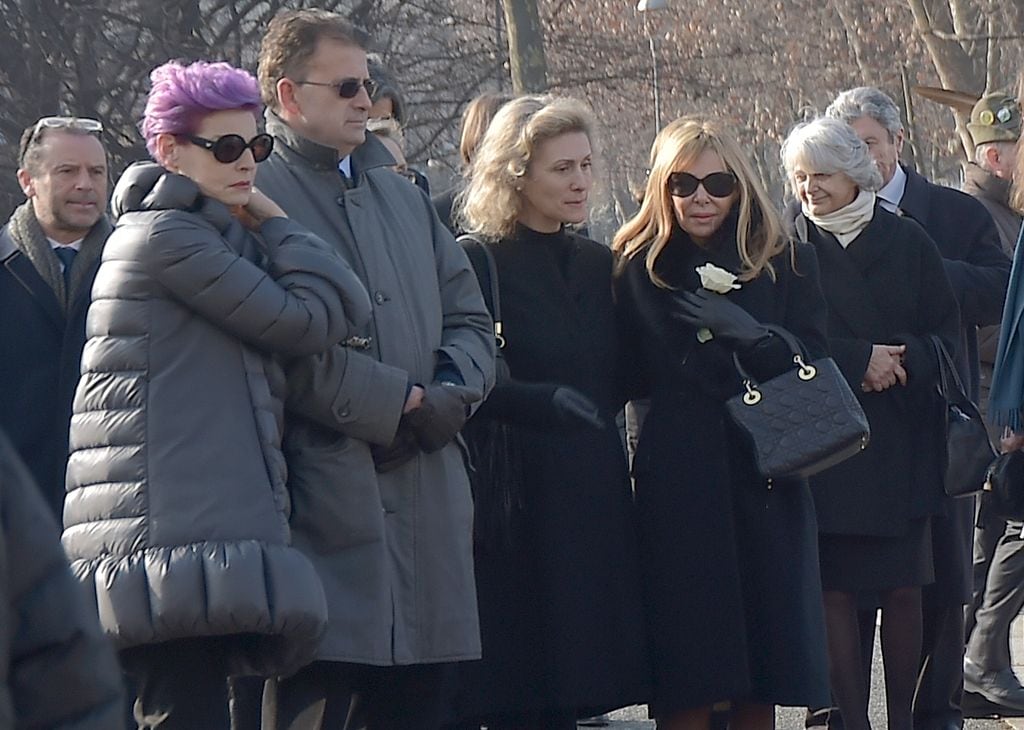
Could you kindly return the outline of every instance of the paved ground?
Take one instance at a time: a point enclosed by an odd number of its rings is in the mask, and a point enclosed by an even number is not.
[[[1015,672],[1018,677],[1024,678],[1024,619],[1019,617],[1014,623],[1011,628],[1011,634],[1010,641],[1012,658]],[[1003,721],[1014,730],[1024,730],[1024,718],[1007,718]]]
[[[886,726],[884,695],[884,679],[881,664],[879,647],[876,642],[870,709],[871,724],[875,730],[884,730]],[[638,707],[625,708],[613,714],[611,719],[605,727],[609,730],[654,730],[655,722],[646,719],[646,707]],[[968,719],[965,724],[965,730],[1024,730],[1024,718],[1007,718],[1003,719]],[[1011,637],[1016,673],[1024,678],[1024,619],[1020,619],[1014,624]],[[777,712],[777,730],[803,730],[804,708],[780,708]]]

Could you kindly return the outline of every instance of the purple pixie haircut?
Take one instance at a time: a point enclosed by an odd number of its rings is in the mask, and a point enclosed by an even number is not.
[[[250,111],[257,117],[262,107],[259,84],[254,76],[225,62],[212,63],[199,61],[186,65],[172,61],[155,68],[150,75],[152,87],[149,93],[140,128],[150,154],[156,159],[156,137],[163,132],[176,135],[193,134],[201,121],[207,114],[218,111],[240,109]]]

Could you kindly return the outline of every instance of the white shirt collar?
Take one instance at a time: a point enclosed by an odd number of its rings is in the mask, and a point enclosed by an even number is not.
[[[83,240],[84,242],[84,237],[70,243],[66,244],[61,243],[51,238],[47,237],[48,240],[52,248],[57,249],[57,248],[66,247],[74,249],[76,251],[80,251]]]
[[[351,163],[351,155],[347,155],[338,162],[338,170],[347,176],[345,177],[352,178]]]
[[[907,180],[907,176],[901,165],[897,164],[893,175],[889,182],[878,191],[877,195],[883,208],[891,212],[896,212],[904,195]]]

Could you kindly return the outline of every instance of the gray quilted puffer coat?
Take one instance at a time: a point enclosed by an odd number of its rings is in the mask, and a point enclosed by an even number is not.
[[[192,181],[147,162],[129,167],[116,187],[113,206],[116,222],[95,281],[71,429],[63,542],[76,576],[92,590],[103,627],[121,649],[180,638],[237,635],[229,658],[233,673],[273,674],[293,669],[310,658],[327,617],[322,585],[309,561],[290,545],[286,466],[281,450],[283,375],[271,355],[300,355],[320,352],[364,325],[370,311],[369,296],[349,267],[318,238],[286,218],[273,218],[262,225],[259,240],[244,229],[222,204],[202,195]]]

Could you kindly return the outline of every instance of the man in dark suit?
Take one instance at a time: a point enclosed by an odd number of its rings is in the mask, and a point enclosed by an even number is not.
[[[66,117],[46,117],[25,130],[20,143],[18,181],[28,200],[15,210],[0,233],[0,348],[0,428],[6,430],[59,522],[62,514],[71,405],[79,375],[80,359],[85,340],[85,322],[93,279],[111,226],[105,216],[108,181],[107,153],[99,137],[103,127],[95,120]]]
[[[870,86],[841,92],[827,109],[826,115],[848,122],[868,146],[885,182],[878,194],[880,205],[914,218],[936,242],[960,307],[962,330],[955,358],[960,375],[973,400],[977,401],[979,386],[977,327],[999,322],[1011,263],[1001,248],[998,232],[989,212],[975,199],[959,191],[934,184],[898,161],[905,135],[898,107],[888,95]],[[919,730],[946,730],[964,726],[960,707],[963,691],[964,605],[971,597],[971,557],[974,508],[973,499],[947,500],[945,513],[933,519],[933,548],[936,581],[924,589],[922,668],[915,699],[914,726]]]

